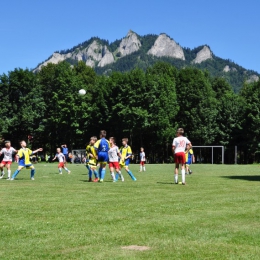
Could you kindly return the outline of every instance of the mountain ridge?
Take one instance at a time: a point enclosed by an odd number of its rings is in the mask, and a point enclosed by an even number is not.
[[[73,65],[80,61],[84,61],[89,66],[95,69],[98,74],[107,74],[113,71],[119,71],[123,72],[138,67],[144,70],[158,61],[163,61],[168,62],[179,68],[191,66],[201,69],[207,69],[212,76],[224,77],[231,85],[236,93],[239,91],[245,82],[249,83],[254,82],[259,80],[260,75],[256,72],[252,70],[248,70],[228,59],[223,59],[215,55],[207,44],[191,49],[186,47],[182,47],[173,39],[164,32],[158,35],[152,34],[141,36],[131,30],[130,29],[126,36],[119,40],[116,40],[110,43],[106,40],[97,37],[93,37],[86,41],[75,46],[70,49],[55,52],[46,60],[38,65],[33,71],[36,72],[40,70],[42,66],[46,66],[50,62],[56,64],[62,61],[66,61]]]

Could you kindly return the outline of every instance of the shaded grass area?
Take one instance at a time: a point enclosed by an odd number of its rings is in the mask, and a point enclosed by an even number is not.
[[[112,183],[108,171],[104,183],[87,183],[87,171],[83,165],[68,165],[73,174],[57,175],[57,164],[41,164],[36,165],[35,181],[31,181],[29,171],[24,170],[19,173],[17,180],[11,182],[4,179],[0,180],[1,220],[0,259],[259,259],[260,251],[259,246],[260,242],[259,219],[260,215],[259,184],[260,169],[257,165],[246,166],[206,165],[192,165],[194,174],[187,176],[187,186],[173,185],[173,165],[147,165],[147,173],[138,173],[138,165],[132,165],[132,169],[138,180],[134,183],[124,172],[125,182]],[[122,247],[131,245],[147,246],[151,249],[144,251],[122,249]]]

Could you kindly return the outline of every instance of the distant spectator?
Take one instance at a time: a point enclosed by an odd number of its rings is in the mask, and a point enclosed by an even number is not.
[[[68,153],[69,155],[68,149],[66,144],[62,144],[64,145],[61,145],[62,149],[62,153],[65,157],[66,161],[67,162],[69,158],[68,157]]]

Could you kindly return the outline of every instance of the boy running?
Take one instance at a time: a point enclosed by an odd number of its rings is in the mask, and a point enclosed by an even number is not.
[[[120,149],[121,156],[120,163],[119,163],[121,168],[124,168],[129,175],[133,181],[135,181],[137,180],[133,174],[129,169],[130,159],[132,155],[132,151],[130,146],[128,144],[128,138],[123,138],[122,141],[122,145],[123,145]]]
[[[115,143],[115,138],[113,137],[111,137],[109,138],[110,148],[108,152],[109,160],[109,165],[111,176],[113,180],[115,183],[120,175],[121,180],[124,181],[124,178],[122,174],[121,173],[119,166],[119,157],[121,157],[119,150]],[[114,170],[117,172],[116,176],[115,178]]]
[[[89,171],[89,182],[92,182],[92,173],[94,173],[95,177],[94,182],[96,182],[99,180],[98,176],[98,172],[96,171],[97,165],[97,158],[96,160],[97,155],[96,151],[94,147],[95,142],[96,144],[97,139],[98,138],[94,136],[90,138],[90,142],[88,146],[87,145],[86,150],[87,158],[86,167]]]
[[[193,151],[193,149],[192,149],[190,144],[187,144],[185,155],[186,159],[186,174],[192,174],[192,172],[189,167],[191,167],[189,166],[193,163],[195,163],[195,159]]]
[[[139,172],[145,171],[143,172],[147,171],[145,169],[145,159],[146,161],[145,156],[144,148],[142,146],[140,149],[140,171]]]
[[[182,182],[183,185],[185,185],[185,161],[186,163],[185,151],[187,144],[190,144],[191,146],[191,143],[187,138],[183,136],[184,132],[184,130],[183,128],[179,128],[177,131],[176,136],[178,137],[174,138],[172,146],[173,155],[175,160],[175,184],[178,184],[178,176],[179,166],[181,163]]]
[[[94,148],[95,148],[97,153],[97,157],[96,157],[100,165],[99,170],[99,175],[100,179],[99,182],[103,182],[103,181],[105,177],[106,170],[106,166],[108,161],[108,157],[109,143],[107,139],[105,138],[106,136],[106,132],[105,130],[101,130],[100,133],[100,139],[94,144]]]
[[[31,180],[34,180],[35,170],[35,169],[30,160],[30,156],[40,151],[44,151],[43,150],[42,148],[36,149],[38,150],[33,151],[25,147],[28,146],[24,140],[20,142],[21,147],[22,148],[18,151],[17,156],[19,159],[18,169],[16,170],[12,176],[11,180],[14,180],[15,178],[24,167],[26,167],[26,169],[31,169]]]
[[[53,159],[51,160],[53,161],[57,159],[58,159],[59,163],[58,165],[59,173],[60,174],[62,174],[62,168],[70,174],[71,172],[72,171],[68,170],[69,169],[65,167],[66,159],[65,155],[62,152],[61,154],[61,149],[59,148],[57,148],[57,153]]]
[[[3,178],[5,173],[4,172],[4,167],[6,167],[7,168],[8,176],[7,180],[10,180],[11,176],[11,169],[10,169],[12,162],[12,157],[13,153],[17,153],[17,149],[16,151],[12,146],[11,148],[11,142],[9,141],[5,141],[5,148],[4,148],[0,151],[0,155],[4,154],[4,157],[0,165],[1,175],[0,174],[0,179],[2,179]]]

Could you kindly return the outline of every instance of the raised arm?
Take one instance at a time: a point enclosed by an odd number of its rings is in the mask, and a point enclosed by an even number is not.
[[[37,150],[33,151],[33,155],[34,154],[40,151],[43,151],[43,148],[38,148]]]

